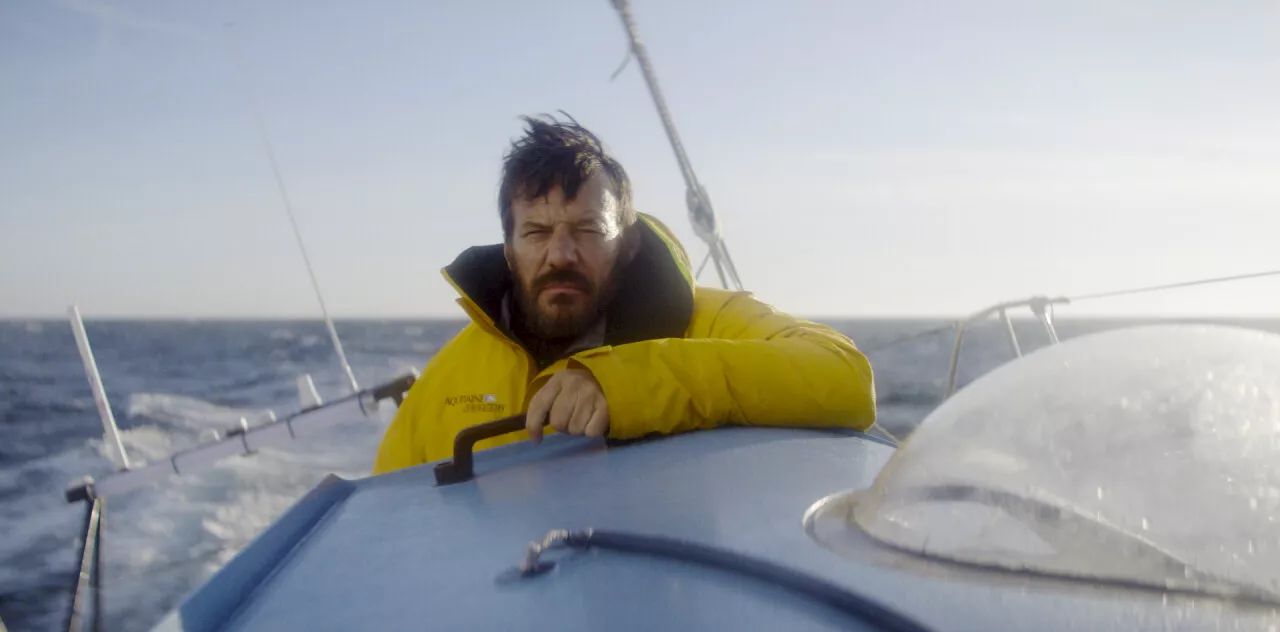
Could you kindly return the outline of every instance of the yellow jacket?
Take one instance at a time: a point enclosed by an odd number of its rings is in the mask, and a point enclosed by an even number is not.
[[[454,435],[467,427],[524,412],[531,398],[553,373],[569,366],[589,369],[601,386],[610,409],[609,438],[624,439],[710,428],[726,424],[870,427],[876,418],[873,374],[868,361],[848,338],[828,327],[783,314],[749,294],[697,286],[692,279],[687,255],[668,229],[657,220],[642,214],[636,226],[642,231],[641,247],[606,315],[605,345],[578,353],[540,369],[530,354],[495,323],[510,281],[500,245],[470,248],[442,272],[461,295],[458,301],[472,321],[428,362],[422,375],[413,385],[383,438],[372,471],[377,474],[451,457]],[[529,438],[527,432],[521,431],[479,442],[476,451]]]

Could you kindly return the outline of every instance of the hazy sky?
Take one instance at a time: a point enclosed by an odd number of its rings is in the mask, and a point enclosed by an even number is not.
[[[690,156],[715,204],[744,282],[764,300],[805,316],[954,314],[1030,293],[1070,294],[1280,267],[1280,1],[1261,1],[863,2],[851,0],[633,0],[634,10]],[[318,311],[252,119],[246,80],[254,86],[331,311],[346,316],[459,316],[452,291],[437,272],[464,247],[501,240],[494,196],[501,154],[519,130],[518,115],[564,109],[601,136],[633,175],[638,206],[674,227],[697,262],[707,251],[688,226],[680,175],[636,64],[609,82],[626,49],[625,33],[609,0],[260,2],[10,0],[0,4],[0,315],[59,315],[74,301],[90,316],[312,316]],[[1280,313],[1280,279],[1095,304],[1061,312]]]

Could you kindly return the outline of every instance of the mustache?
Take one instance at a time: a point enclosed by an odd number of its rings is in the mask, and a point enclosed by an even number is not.
[[[558,269],[547,273],[534,280],[532,287],[535,294],[541,292],[547,285],[556,284],[568,285],[586,293],[594,293],[594,287],[590,280],[581,272],[571,269]]]

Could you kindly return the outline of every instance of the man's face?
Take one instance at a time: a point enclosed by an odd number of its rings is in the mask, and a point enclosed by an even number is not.
[[[579,336],[595,323],[612,297],[614,271],[623,250],[617,197],[612,193],[605,177],[598,173],[583,183],[573,201],[566,201],[562,190],[556,186],[545,197],[532,200],[512,200],[513,233],[505,248],[506,258],[514,276],[517,301],[531,332],[542,339],[565,339]]]

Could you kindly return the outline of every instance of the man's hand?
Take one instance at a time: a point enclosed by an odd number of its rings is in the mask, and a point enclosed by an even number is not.
[[[564,369],[553,375],[531,400],[526,417],[526,427],[534,444],[541,443],[543,423],[547,421],[559,432],[570,435],[597,437],[603,436],[609,428],[609,416],[607,403],[601,387],[589,370],[581,369]]]

